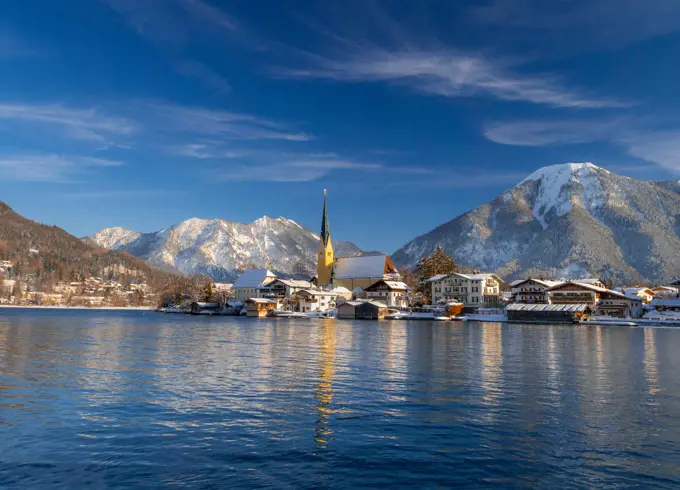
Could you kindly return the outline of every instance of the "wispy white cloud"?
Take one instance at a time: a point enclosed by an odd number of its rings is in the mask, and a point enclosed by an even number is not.
[[[614,49],[655,36],[668,34],[680,30],[680,2],[673,0],[582,0],[556,1],[531,0],[491,0],[483,5],[478,5],[471,9],[471,19],[505,33],[512,30],[521,40],[525,39],[532,42],[535,50],[567,51],[571,53],[601,49]],[[506,35],[506,39],[514,38]]]
[[[113,116],[107,114],[98,109],[90,108],[75,108],[57,104],[0,103],[0,120],[6,120],[13,124],[22,123],[29,123],[36,124],[59,131],[64,135],[77,140],[91,141],[102,143],[109,142],[113,137],[128,136],[138,130],[138,126],[132,121],[126,118]]]
[[[295,142],[305,142],[314,139],[311,134],[291,129],[288,125],[255,115],[152,101],[137,101],[131,102],[108,103],[101,107],[82,108],[51,103],[0,103],[0,128],[3,120],[7,122],[4,129],[8,132],[15,131],[25,125],[30,129],[55,131],[62,137],[87,143],[95,143],[100,147],[116,146],[125,148],[135,146],[169,145],[173,147],[186,147],[187,151],[194,151],[196,158],[202,149],[207,157],[209,145],[195,139],[220,138],[222,147],[225,139],[246,141],[261,140],[277,140]],[[222,148],[219,156],[227,157],[226,151]]]
[[[489,140],[505,145],[537,147],[559,145],[568,145],[601,142],[608,143],[622,148],[630,155],[647,162],[653,163],[673,172],[680,172],[680,129],[668,129],[668,124],[661,125],[650,118],[612,117],[613,118],[538,120],[491,122],[484,126],[484,134]]]
[[[79,156],[70,156],[54,154],[30,153],[0,155],[0,180],[34,182],[66,183],[75,181],[83,175],[105,167],[116,167],[124,164],[119,161]]]
[[[313,136],[307,133],[296,131],[291,131],[288,125],[257,116],[249,114],[187,106],[168,103],[142,102],[134,105],[144,113],[138,117],[145,118],[158,130],[210,136],[215,136],[246,140],[257,140],[261,139],[294,141],[301,142],[313,140]]]
[[[189,59],[183,59],[185,60],[178,61],[175,66],[178,72],[184,75],[197,78],[207,85],[210,88],[220,93],[226,94],[230,92],[232,88],[228,80],[204,64],[198,61]]]
[[[130,26],[136,30],[139,34],[149,38],[153,42],[162,44],[171,43],[177,45],[183,45],[195,43],[204,38],[205,34],[222,34],[226,31],[234,31],[238,29],[238,23],[234,18],[223,11],[201,0],[164,0],[160,1],[114,0],[101,0],[106,4],[124,17]]]
[[[420,92],[446,97],[461,97],[484,96],[506,101],[526,102],[554,107],[577,108],[618,108],[631,106],[633,102],[607,97],[600,97],[588,94],[583,91],[571,89],[553,75],[542,73],[530,74],[520,73],[512,63],[490,59],[477,53],[465,52],[452,49],[420,50],[389,49],[381,47],[368,47],[354,51],[348,51],[340,57],[310,56],[312,66],[299,69],[282,69],[277,72],[282,76],[297,78],[313,78],[347,82],[390,82],[402,84]]]
[[[124,17],[127,23],[142,36],[150,41],[169,59],[171,64],[178,73],[198,80],[208,87],[220,93],[225,94],[231,92],[231,85],[226,77],[204,63],[193,58],[189,49],[190,45],[219,41],[227,34],[243,36],[243,30],[232,16],[202,0],[164,0],[160,1],[130,0],[101,0]]]
[[[673,131],[649,132],[639,132],[631,134],[620,139],[619,144],[625,145],[628,151],[631,155],[643,160],[657,164],[675,173],[680,173],[680,130],[671,130]]]
[[[266,152],[253,155],[247,162],[224,162],[218,166],[218,170],[210,169],[211,175],[217,175],[219,180],[226,181],[297,182],[306,182],[315,181],[327,176],[334,172],[352,172],[349,174],[361,178],[368,173],[380,176],[385,181],[393,179],[401,179],[406,175],[428,175],[433,172],[429,169],[424,167],[402,166],[395,166],[377,162],[348,159],[333,154],[307,155],[300,155],[296,156]]]
[[[618,132],[623,131],[630,125],[628,118],[621,117],[615,118],[609,118],[544,119],[536,120],[501,121],[490,122],[484,125],[483,132],[486,138],[494,142],[506,145],[536,147],[543,146],[587,143],[609,139]]]

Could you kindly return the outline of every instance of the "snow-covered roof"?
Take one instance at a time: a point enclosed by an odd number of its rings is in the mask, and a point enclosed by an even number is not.
[[[516,303],[507,305],[505,309],[509,311],[550,311],[583,312],[589,306],[585,304],[521,304]]]
[[[369,290],[378,284],[384,282],[390,290],[405,290],[407,291],[412,289],[406,284],[404,282],[398,281],[380,280],[365,289]]]
[[[340,286],[333,289],[332,292],[336,293],[341,294],[351,293],[351,291],[344,287]]]
[[[660,298],[652,299],[651,306],[656,307],[671,307],[680,308],[680,299],[672,299]]]
[[[296,288],[309,288],[313,285],[309,281],[292,279],[278,279],[272,282],[279,282],[289,287]]]
[[[584,284],[590,284],[601,283],[600,279],[594,278],[581,278],[577,279],[574,279],[570,281],[572,282],[576,282]]]
[[[388,306],[381,302],[369,299],[370,300],[365,301],[365,302],[376,306],[382,308],[388,308]]]
[[[666,286],[658,286],[660,287],[655,287],[651,289],[654,291],[663,291],[672,292],[677,294],[678,292],[678,288],[674,287]]]
[[[548,288],[550,288],[564,283],[566,281],[554,280],[549,280],[530,278],[521,280],[515,281],[511,283],[511,287],[515,287],[525,282],[532,281],[542,285]]]
[[[359,305],[364,303],[364,301],[361,301],[354,300],[350,301],[347,301],[338,306],[341,307],[345,305],[349,305],[355,307]]]
[[[304,289],[304,290],[299,291],[298,294],[305,294],[311,296],[330,296],[335,297],[339,294],[329,291],[315,290]]]
[[[633,299],[639,299],[641,298],[640,294],[654,295],[654,292],[650,288],[644,287],[626,287],[622,288],[616,288],[613,290]]]
[[[249,298],[248,297],[247,302],[263,304],[276,304],[276,301],[264,298]]]
[[[270,271],[266,269],[253,269],[247,270],[235,281],[233,288],[256,288],[263,284],[268,278],[275,278],[276,276]]]
[[[583,287],[590,290],[601,293],[605,293],[609,294],[623,298],[630,299],[634,299],[615,291],[579,281],[569,281],[562,283],[547,289],[546,291],[552,291],[552,290],[565,285],[571,284]]]
[[[451,274],[438,274],[440,275],[436,275],[426,280],[425,282],[436,282],[441,280],[449,276]]]
[[[356,294],[363,294],[364,292],[364,290],[360,287],[356,287],[352,292]]]
[[[371,277],[375,278],[384,276],[387,257],[386,255],[377,255],[373,256],[350,257],[342,258],[337,258],[333,274],[335,279],[347,279],[366,278]]]

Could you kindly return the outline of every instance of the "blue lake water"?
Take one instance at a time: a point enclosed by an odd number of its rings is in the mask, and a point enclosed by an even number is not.
[[[313,488],[402,487],[435,488],[461,485],[506,488],[677,488],[680,484],[680,329],[508,325],[476,323],[389,322],[186,317],[148,312],[103,312],[0,309],[0,488]]]

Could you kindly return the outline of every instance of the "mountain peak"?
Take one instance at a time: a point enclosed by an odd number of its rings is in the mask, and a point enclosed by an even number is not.
[[[569,163],[559,164],[542,167],[535,171],[517,185],[521,185],[526,182],[533,181],[549,180],[558,181],[567,181],[575,176],[593,173],[593,171],[599,171],[608,172],[608,171],[589,162],[583,162],[581,163]]]
[[[680,275],[680,259],[676,251],[680,249],[680,186],[673,181],[647,182],[613,173],[589,163],[568,163],[539,168],[516,186],[497,198],[462,215],[407,243],[391,257],[397,265],[415,265],[420,257],[427,254],[439,244],[461,262],[472,267],[495,272],[511,278],[539,275],[558,277],[592,275],[612,277],[619,281],[638,282],[643,279],[661,283]]]

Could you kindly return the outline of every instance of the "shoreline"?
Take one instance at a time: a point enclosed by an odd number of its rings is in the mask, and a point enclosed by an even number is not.
[[[43,309],[66,310],[82,310],[123,311],[127,310],[132,311],[155,311],[155,307],[98,307],[76,306],[43,306],[37,305],[31,306],[9,305],[0,305],[0,309],[6,308],[9,309]]]

